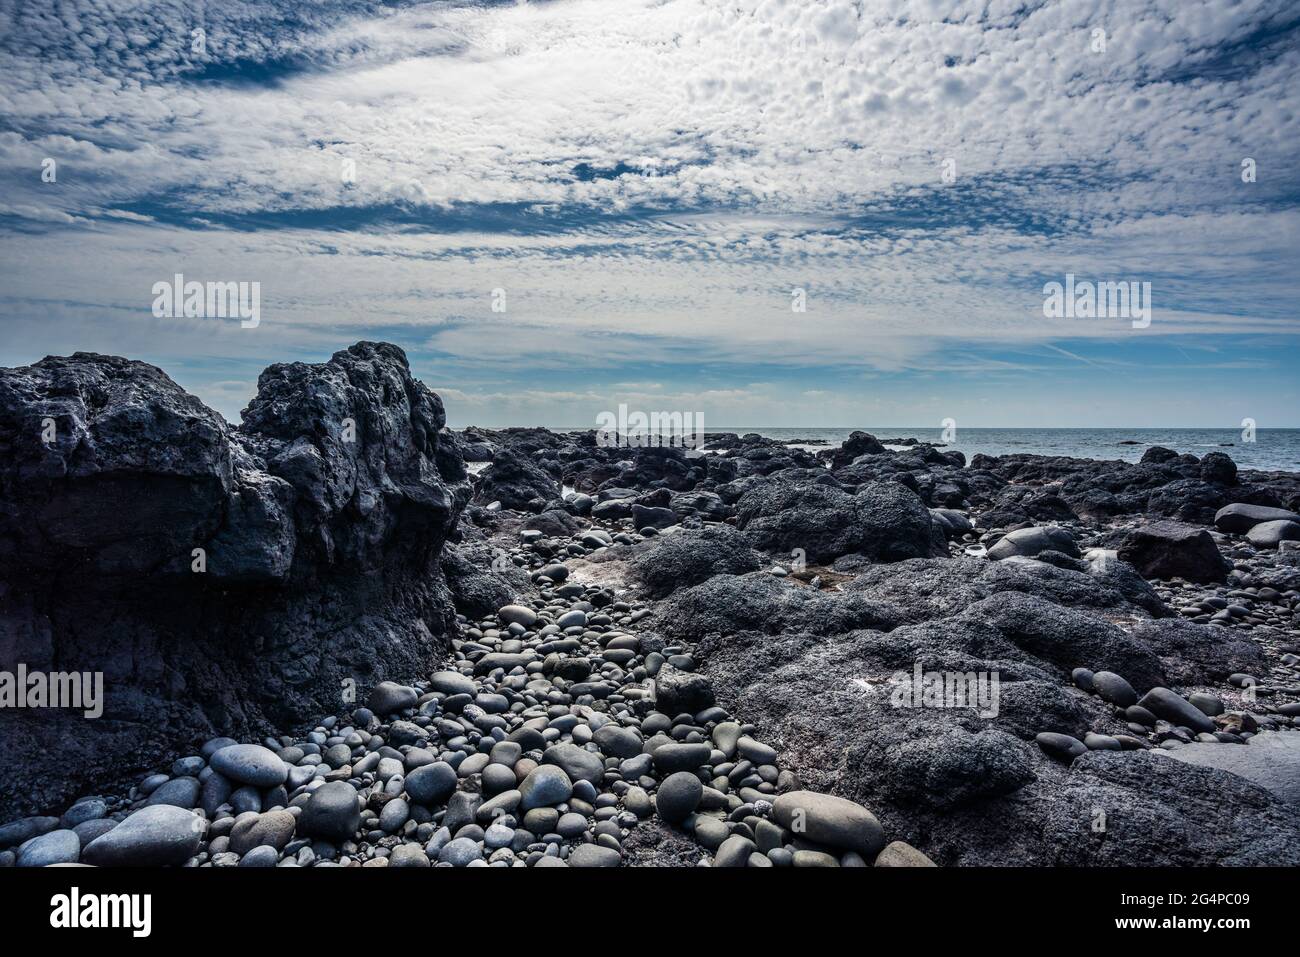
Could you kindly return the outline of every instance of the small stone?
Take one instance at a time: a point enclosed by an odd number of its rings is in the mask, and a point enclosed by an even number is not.
[[[742,835],[732,835],[722,842],[715,855],[714,866],[721,868],[742,868],[747,866],[750,856],[758,851],[753,841]]]
[[[432,806],[444,803],[456,789],[458,780],[457,771],[444,761],[418,767],[410,772],[404,779],[404,787],[411,800],[423,806]]]
[[[340,844],[353,838],[360,824],[360,801],[356,791],[348,782],[334,781],[325,784],[313,791],[299,819],[299,828],[305,836],[318,838],[336,844]]]
[[[563,767],[544,763],[531,770],[519,787],[519,792],[521,796],[520,807],[525,811],[536,808],[553,806],[567,801],[573,792],[573,783]]]
[[[77,863],[80,855],[81,842],[76,832],[70,829],[60,829],[51,831],[31,839],[19,846],[16,861],[18,867],[42,867],[58,864]]]
[[[608,867],[617,867],[621,866],[622,856],[618,851],[595,844],[580,844],[572,850],[568,859],[569,866],[579,868]]]
[[[260,788],[270,788],[283,784],[288,776],[288,767],[273,751],[259,745],[239,744],[220,749],[212,755],[210,762],[213,769],[232,781]]]
[[[1127,708],[1137,703],[1138,695],[1127,680],[1117,674],[1107,671],[1101,671],[1094,674],[1092,679],[1096,693],[1103,699],[1121,708]]]
[[[1088,748],[1085,744],[1072,736],[1054,732],[1045,732],[1037,734],[1035,739],[1041,749],[1049,756],[1068,763],[1072,762],[1075,758],[1087,752]]]
[[[840,849],[857,851],[867,859],[873,859],[885,844],[883,830],[875,816],[868,810],[849,800],[809,791],[795,791],[777,796],[774,801],[772,815],[776,822],[796,835],[821,844]]]
[[[695,774],[685,771],[680,771],[669,775],[659,786],[655,799],[656,808],[660,817],[672,824],[678,824],[685,820],[699,806],[703,793],[703,785]]]
[[[464,867],[475,861],[482,860],[482,853],[478,843],[468,838],[455,838],[449,842],[439,851],[438,858],[439,862],[452,864],[457,867]]]
[[[505,624],[516,623],[526,628],[530,628],[537,622],[537,613],[526,606],[511,604],[498,609],[497,616]]]
[[[894,841],[885,847],[875,859],[874,866],[879,867],[936,867],[935,863],[919,850],[902,841]]]
[[[393,848],[388,859],[390,867],[419,868],[426,868],[431,866],[428,856],[421,845],[414,843],[404,843]]]

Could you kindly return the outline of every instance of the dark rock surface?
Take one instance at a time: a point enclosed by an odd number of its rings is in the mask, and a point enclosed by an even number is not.
[[[661,598],[679,588],[698,584],[717,574],[736,575],[756,571],[761,567],[760,557],[750,546],[746,537],[730,526],[723,525],[699,530],[685,530],[653,539],[641,546],[629,560],[629,571],[633,579],[640,583],[650,597]]]
[[[0,667],[104,672],[105,715],[92,721],[65,711],[2,713],[0,803],[10,810],[49,806],[214,733],[247,735],[294,723],[337,706],[344,688],[364,689],[381,675],[415,674],[445,648],[454,613],[438,565],[439,553],[469,495],[468,477],[454,444],[439,440],[445,414],[439,398],[410,375],[404,353],[392,345],[362,342],[321,364],[281,363],[265,369],[240,427],[232,427],[152,365],[82,352],[0,372],[0,640]],[[43,421],[54,422],[54,440],[43,442]]]
[[[1206,530],[1175,522],[1156,522],[1133,530],[1119,546],[1118,557],[1134,567],[1147,578],[1171,579],[1176,577],[1199,583],[1222,581],[1232,565],[1222,557],[1212,537]]]
[[[513,446],[505,446],[498,450],[489,466],[480,476],[480,483],[474,495],[475,503],[486,505],[498,500],[504,508],[541,513],[550,501],[559,498],[561,489],[555,478],[540,467],[522,450]]]
[[[809,562],[828,562],[853,552],[873,560],[887,562],[946,554],[943,532],[934,524],[924,503],[915,493],[899,483],[872,482],[860,487],[855,495],[827,485],[771,481],[757,485],[743,496],[736,505],[738,524],[757,548],[788,554],[800,548]]]

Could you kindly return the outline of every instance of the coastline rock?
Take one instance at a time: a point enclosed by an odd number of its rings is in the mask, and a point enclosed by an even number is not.
[[[1290,520],[1274,520],[1260,523],[1252,527],[1246,534],[1247,540],[1256,547],[1274,549],[1278,548],[1283,541],[1300,541],[1300,523]]]
[[[505,446],[497,450],[490,465],[479,475],[473,500],[476,504],[487,505],[495,501],[500,503],[503,508],[526,512],[541,513],[548,503],[561,497],[561,488],[556,479],[537,466],[527,454],[513,446]]]
[[[724,525],[698,530],[687,529],[674,534],[655,538],[640,547],[629,560],[629,574],[641,583],[649,597],[661,598],[677,589],[698,584],[717,574],[737,575],[759,570],[761,566],[760,556],[751,548],[745,536],[731,526]]]
[[[1068,530],[1055,526],[1041,526],[1014,530],[1004,536],[988,550],[988,558],[998,560],[1014,556],[1033,557],[1044,551],[1050,550],[1064,554],[1076,559],[1082,557],[1073,536]]]
[[[12,588],[0,601],[0,632],[10,635],[0,667],[68,668],[105,674],[105,720],[87,721],[75,712],[0,713],[0,762],[10,771],[0,783],[0,803],[13,812],[58,805],[154,764],[191,741],[222,733],[250,739],[335,708],[342,679],[421,673],[446,646],[455,616],[436,560],[471,491],[459,452],[438,437],[445,420],[441,400],[411,376],[403,351],[390,344],[361,342],[320,364],[284,363],[266,368],[239,427],[231,426],[152,365],[84,352],[0,371],[0,576]],[[55,441],[43,442],[40,421],[54,421]]]
[[[1232,565],[1224,559],[1210,534],[1205,530],[1174,522],[1161,521],[1132,530],[1121,543],[1118,549],[1118,559],[1131,565],[1146,578],[1169,579],[1176,577],[1199,583],[1214,583],[1223,581]]]
[[[1214,515],[1214,525],[1220,531],[1237,534],[1246,534],[1258,524],[1275,521],[1287,521],[1300,523],[1300,515],[1285,509],[1241,503],[1233,503],[1222,508]]]

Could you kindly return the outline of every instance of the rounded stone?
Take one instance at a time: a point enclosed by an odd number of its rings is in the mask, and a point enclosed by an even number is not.
[[[875,859],[874,866],[879,867],[935,867],[934,862],[921,851],[902,841],[894,841],[885,847]]]
[[[278,851],[284,848],[293,837],[297,823],[296,815],[284,810],[276,810],[246,818],[242,817],[236,821],[230,832],[229,839],[229,849],[235,853],[243,855],[257,847],[267,845]]]
[[[1037,735],[1035,739],[1040,748],[1048,755],[1059,760],[1069,763],[1087,751],[1087,745],[1072,736],[1054,732],[1044,732]]]
[[[299,819],[299,830],[305,835],[338,844],[353,838],[360,824],[360,801],[357,791],[346,782],[335,781],[326,783],[312,793]]]
[[[701,743],[673,743],[662,745],[654,750],[653,757],[655,767],[662,774],[671,774],[684,771],[693,771],[708,763],[712,750],[709,745]]]
[[[81,843],[78,834],[69,828],[51,831],[31,839],[19,846],[16,861],[18,867],[42,867],[58,864],[76,863],[80,857]]]
[[[618,851],[596,844],[583,844],[574,848],[569,855],[568,861],[569,867],[582,868],[604,868],[617,867],[621,865],[622,856]]]
[[[612,723],[598,729],[593,736],[593,740],[604,755],[625,759],[634,757],[641,754],[642,746],[641,738],[633,729],[621,727]]]
[[[520,806],[525,812],[536,808],[553,806],[568,800],[573,792],[573,784],[569,776],[563,768],[557,765],[544,764],[538,766],[529,772],[519,787],[521,798]]]
[[[154,805],[135,812],[111,830],[88,844],[82,853],[82,862],[96,866],[162,866],[183,864],[198,851],[206,825],[204,819],[188,810],[170,805]]]
[[[1104,700],[1122,708],[1127,708],[1136,704],[1138,699],[1138,695],[1129,682],[1120,675],[1107,671],[1098,671],[1093,676],[1092,681],[1095,692]]]
[[[441,671],[432,675],[430,682],[431,690],[442,693],[446,695],[467,694],[472,696],[477,693],[477,689],[472,679],[456,671]]]
[[[587,623],[587,617],[586,613],[580,610],[573,610],[562,615],[557,619],[556,624],[560,629],[565,629],[573,627],[585,627]]]
[[[687,771],[679,771],[669,775],[660,785],[655,797],[655,804],[659,816],[670,823],[679,824],[695,811],[699,805],[703,795],[703,785],[696,775]]]
[[[458,779],[456,770],[445,762],[437,762],[416,768],[407,775],[404,781],[404,787],[411,800],[420,805],[431,806],[444,803],[456,789]]]
[[[404,843],[393,848],[388,859],[390,867],[405,867],[426,868],[432,866],[422,845],[411,843]]]
[[[497,616],[505,624],[516,623],[526,628],[532,627],[537,622],[537,614],[532,609],[522,605],[513,604],[504,606],[498,610]]]
[[[376,685],[371,691],[368,703],[369,708],[375,715],[386,716],[415,707],[419,697],[414,688],[389,681],[384,681]]]
[[[260,788],[270,788],[283,784],[288,776],[288,767],[274,752],[260,745],[238,744],[220,749],[212,755],[210,762],[213,769],[232,781]]]
[[[477,842],[468,838],[455,838],[446,844],[438,853],[438,860],[442,863],[449,863],[457,867],[464,867],[475,861],[482,860],[482,852]]]
[[[867,809],[846,799],[810,791],[794,791],[777,796],[773,802],[773,819],[784,828],[815,843],[839,849],[856,851],[867,859],[873,859],[885,845],[883,830],[875,816]]]

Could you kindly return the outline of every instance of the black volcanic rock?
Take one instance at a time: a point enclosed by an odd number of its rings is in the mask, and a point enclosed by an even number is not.
[[[497,451],[488,467],[481,473],[479,486],[474,495],[474,502],[485,505],[498,500],[503,508],[538,513],[545,509],[548,502],[560,498],[561,490],[559,483],[552,476],[535,464],[527,452],[513,446],[505,446]]]
[[[947,551],[942,530],[935,525],[925,504],[911,491],[898,482],[873,482],[861,486],[855,496],[833,486],[772,480],[755,486],[736,503],[737,523],[758,549],[789,553],[801,548],[808,562],[828,562],[846,554],[859,553],[875,561],[890,561],[946,555]]]
[[[650,597],[657,598],[663,597],[675,590],[698,584],[717,574],[737,575],[758,570],[761,566],[760,558],[749,545],[744,535],[730,526],[721,525],[701,530],[687,530],[651,539],[639,548],[629,561],[629,571],[632,577],[641,583]]]
[[[874,435],[863,431],[853,431],[839,447],[818,455],[829,461],[832,469],[837,469],[852,464],[859,456],[885,454],[889,451]]]
[[[1188,581],[1206,583],[1223,581],[1232,566],[1220,553],[1211,535],[1206,530],[1174,522],[1156,522],[1131,531],[1119,546],[1118,557],[1131,565],[1147,578],[1171,579],[1177,576]]]
[[[263,372],[241,426],[233,427],[153,366],[117,357],[79,353],[0,373],[0,667],[104,673],[104,716],[93,721],[67,710],[0,712],[0,803],[9,811],[48,806],[129,773],[215,733],[252,737],[335,709],[383,678],[414,677],[446,646],[455,618],[437,559],[469,496],[468,477],[456,446],[439,440],[445,418],[441,400],[410,375],[404,352],[389,344],[361,342],[320,364],[275,364]]]

